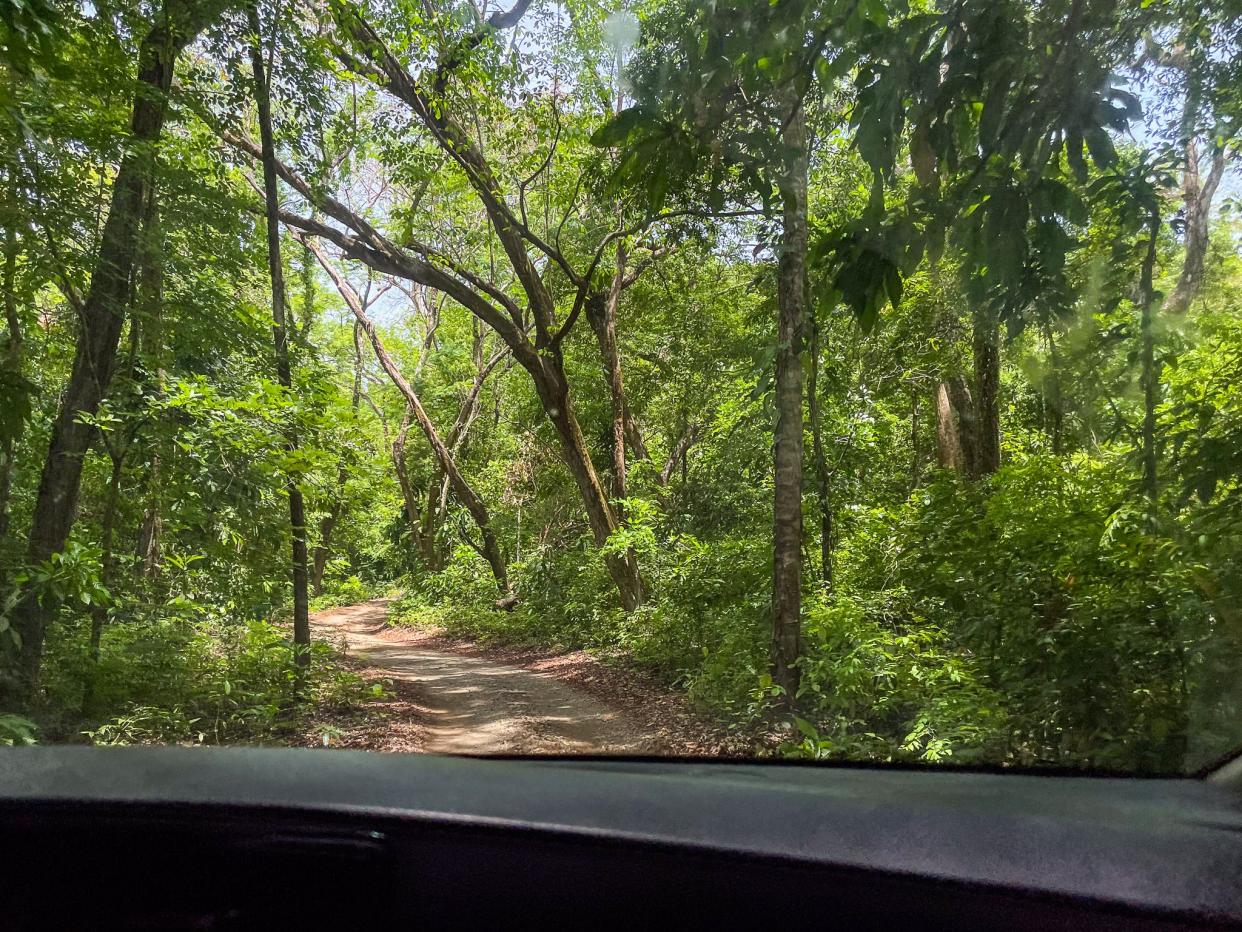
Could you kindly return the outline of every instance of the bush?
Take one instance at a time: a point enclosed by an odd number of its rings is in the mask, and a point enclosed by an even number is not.
[[[0,746],[9,747],[20,745],[32,745],[36,743],[37,726],[30,720],[22,716],[9,714],[0,716]]]
[[[287,631],[265,621],[237,621],[216,617],[187,618],[174,616],[131,620],[106,626],[97,665],[90,661],[88,646],[89,629],[85,619],[67,619],[54,629],[48,645],[47,688],[52,708],[63,710],[54,727],[67,734],[73,726],[95,743],[109,744],[186,742],[216,744],[269,740],[300,725],[314,708],[354,706],[369,696],[360,679],[340,666],[335,646],[315,641],[301,696],[295,688],[297,676]]]
[[[841,591],[853,593],[853,601],[838,603],[838,626],[861,611],[868,624],[894,637],[934,630],[937,647],[966,665],[972,681],[984,684],[1007,708],[1008,747],[990,753],[989,759],[1166,771],[1180,768],[1186,749],[1188,693],[1193,695],[1197,676],[1194,660],[1210,626],[1210,615],[1192,583],[1194,567],[1176,559],[1175,550],[1134,502],[1126,464],[1079,457],[1017,456],[987,482],[972,484],[944,474],[894,510],[879,509],[860,517],[850,543],[841,551]]]
[[[310,610],[314,612],[344,606],[354,605],[376,597],[374,589],[355,575],[328,580],[320,594],[310,600]]]
[[[1004,752],[1006,719],[1002,698],[986,687],[973,658],[965,650],[954,648],[946,631],[911,612],[908,593],[893,589],[866,602],[849,596],[814,602],[806,614],[799,707],[802,715],[797,721],[801,739],[787,750],[796,756],[940,761],[950,757],[960,760],[995,759]]]

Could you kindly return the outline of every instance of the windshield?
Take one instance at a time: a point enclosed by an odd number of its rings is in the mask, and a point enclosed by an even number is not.
[[[468,0],[116,0],[36,0],[2,7],[0,211],[4,312],[0,365],[0,744],[254,744],[458,753],[683,755],[1190,772],[1242,745],[1242,228],[1236,218],[1242,114],[1242,13],[1235,2],[1032,0]]]

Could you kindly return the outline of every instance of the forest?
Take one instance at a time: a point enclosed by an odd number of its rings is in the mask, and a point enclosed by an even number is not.
[[[378,694],[312,626],[313,612],[386,596],[392,626],[434,627],[479,643],[584,651],[655,678],[762,754],[830,760],[1078,767],[1162,773],[1196,770],[1242,743],[1242,230],[1237,218],[1242,121],[1242,3],[1228,0],[0,0],[0,292],[0,743],[272,743],[324,709],[363,706]]]

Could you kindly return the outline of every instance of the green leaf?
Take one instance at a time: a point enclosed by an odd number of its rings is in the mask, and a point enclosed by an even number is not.
[[[1079,182],[1085,183],[1088,179],[1088,171],[1083,155],[1083,137],[1081,133],[1075,130],[1071,130],[1067,134],[1065,142],[1065,149],[1067,161],[1073,173]]]
[[[795,725],[799,732],[811,740],[818,742],[820,739],[820,734],[815,726],[810,722],[800,717],[795,716],[794,721]]]
[[[894,310],[900,305],[903,294],[903,280],[899,271],[895,265],[890,265],[885,276],[885,288]]]
[[[992,150],[995,146],[1006,108],[1009,86],[1008,81],[998,80],[989,90],[984,102],[979,124],[979,141],[985,150]]]
[[[589,140],[592,145],[601,148],[613,148],[625,143],[639,127],[652,125],[653,121],[646,108],[639,106],[633,106],[623,110],[593,133]]]
[[[1116,159],[1116,150],[1109,134],[1103,128],[1095,127],[1085,132],[1085,140],[1092,159],[1098,167],[1104,168],[1112,164]]]

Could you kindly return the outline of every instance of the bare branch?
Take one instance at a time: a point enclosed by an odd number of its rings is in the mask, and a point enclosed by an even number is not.
[[[674,446],[659,476],[659,484],[666,487],[671,480],[672,475],[680,462],[684,459],[690,448],[698,439],[702,431],[702,425],[697,423],[689,426]]]
[[[408,105],[431,132],[443,150],[460,166],[485,207],[496,233],[525,292],[534,315],[537,329],[542,334],[550,334],[554,319],[552,298],[526,250],[525,242],[529,242],[551,259],[577,285],[581,280],[561,253],[537,236],[517,218],[505,203],[500,185],[486,158],[463,128],[449,113],[442,100],[433,102],[369,24],[354,11],[350,11],[345,28],[369,60],[371,66],[363,72],[373,76],[376,84]]]
[[[763,215],[761,210],[744,210],[717,212],[687,209],[663,212],[649,217],[627,228],[615,230],[604,237],[598,246],[586,273],[579,284],[573,307],[564,324],[551,340],[552,345],[558,345],[571,330],[588,299],[591,281],[607,247],[617,240],[639,233],[660,221],[684,217],[698,217],[714,219]]]

